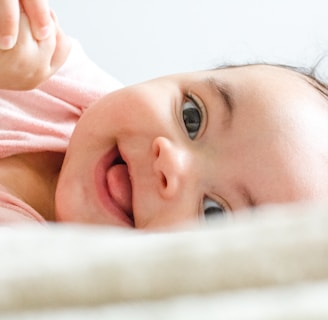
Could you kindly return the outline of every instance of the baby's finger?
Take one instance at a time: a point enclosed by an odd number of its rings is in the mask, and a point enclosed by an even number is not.
[[[26,13],[29,18],[30,23],[33,35],[38,40],[42,40],[46,39],[49,35],[50,31],[50,25],[51,21],[50,10],[49,5],[47,0],[21,0],[21,4],[22,4]]]
[[[18,34],[20,10],[19,9],[19,1],[9,0],[0,0],[0,50],[6,50],[11,49],[16,43],[17,38]]]

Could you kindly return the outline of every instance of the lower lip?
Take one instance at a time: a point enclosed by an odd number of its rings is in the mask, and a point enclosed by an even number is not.
[[[106,174],[109,168],[117,156],[118,156],[119,152],[116,146],[114,148],[101,158],[96,168],[95,177],[96,186],[99,197],[102,204],[109,216],[113,220],[112,225],[127,226],[133,227],[133,223],[123,210],[119,207],[117,205],[113,200],[108,191],[107,183]]]

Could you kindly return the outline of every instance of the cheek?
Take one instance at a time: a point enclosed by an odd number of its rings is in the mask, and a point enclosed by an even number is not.
[[[180,198],[175,201],[164,201],[154,193],[154,184],[145,197],[140,196],[136,202],[135,220],[137,228],[153,230],[160,229],[167,230],[171,228],[179,228],[179,226],[185,226],[199,223],[200,218],[198,215],[196,198],[192,198],[192,194],[189,194],[188,199],[184,200]]]
[[[71,160],[69,162],[66,155],[59,177],[56,188],[55,198],[56,216],[57,221],[70,221],[75,216],[76,212],[76,208],[79,208],[78,201],[78,199],[81,199],[81,195],[75,195],[76,188],[74,186],[75,181],[78,180],[74,176],[74,169],[73,172],[70,169]]]
[[[71,192],[72,188],[67,184],[65,183],[64,179],[60,178],[58,182],[55,197],[55,199],[56,221],[60,222],[65,221],[70,221],[71,219],[69,215],[69,214],[74,212],[75,211],[75,207],[73,204],[73,197]],[[67,191],[70,190],[70,192]]]
[[[140,131],[146,125],[150,125],[149,114],[151,109],[149,106],[139,99],[131,97],[131,95],[121,95],[117,96],[108,96],[108,98],[98,104],[100,105],[95,105],[86,116],[94,122],[90,124],[97,130],[98,129],[104,132],[112,132],[115,134],[126,134]]]

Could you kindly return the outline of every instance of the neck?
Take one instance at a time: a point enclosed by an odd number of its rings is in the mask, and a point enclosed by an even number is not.
[[[8,189],[13,195],[18,197],[32,207],[48,221],[55,221],[55,192],[58,178],[64,155],[60,153],[46,152],[40,153],[33,153],[17,155],[2,159],[0,159],[0,183]]]

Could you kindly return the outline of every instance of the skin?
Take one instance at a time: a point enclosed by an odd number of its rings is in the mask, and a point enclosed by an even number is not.
[[[283,68],[258,65],[169,76],[120,90],[105,97],[84,113],[78,123],[72,137],[59,178],[55,198],[55,216],[57,221],[68,221],[105,224],[146,229],[170,228],[189,223],[197,223],[204,218],[204,198],[211,198],[210,206],[219,208],[218,214],[264,204],[317,199],[327,197],[328,187],[327,166],[328,144],[326,140],[328,115],[325,98],[300,74]],[[183,108],[187,105],[197,110],[192,100],[196,101],[203,110],[202,123],[195,137],[189,135],[183,119]],[[99,164],[116,145],[127,165],[125,170],[107,175],[108,165],[99,175]],[[125,213],[118,216],[102,202],[96,189],[108,180],[112,190],[111,201]]]

